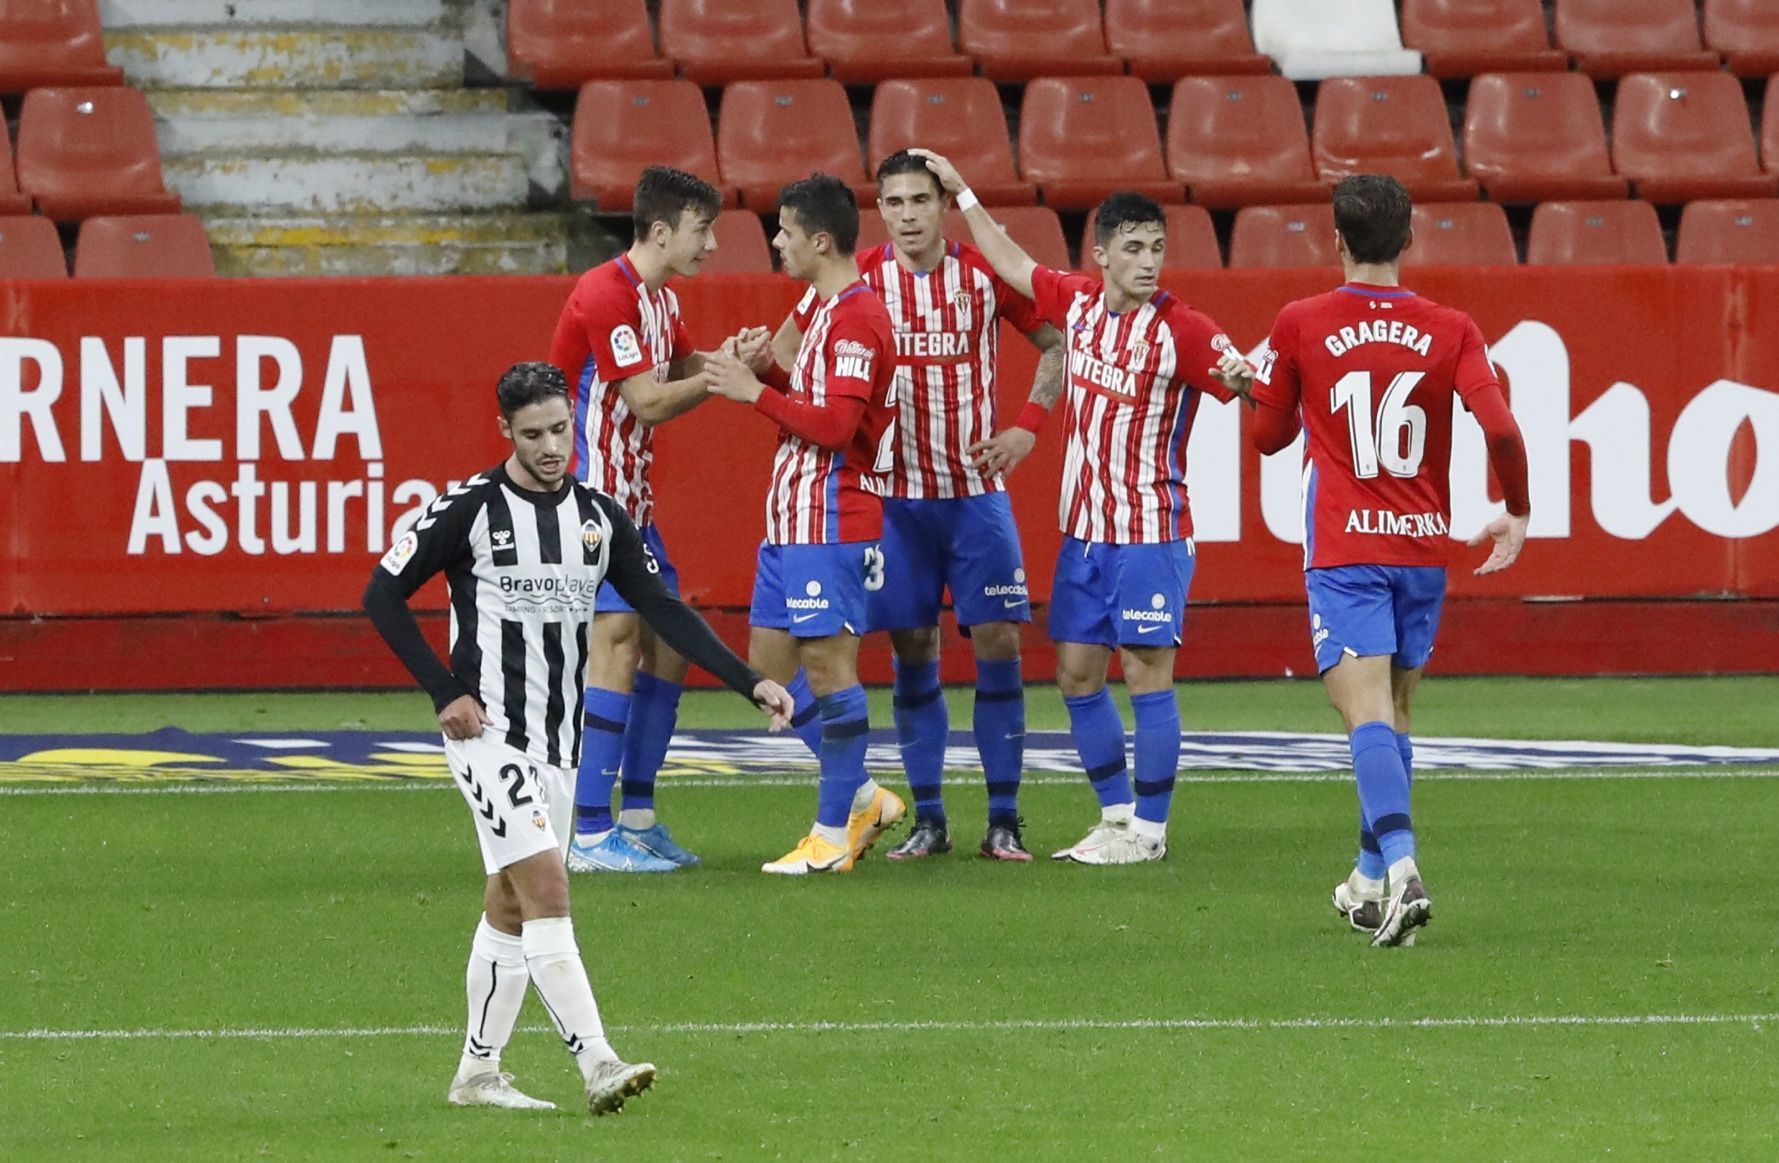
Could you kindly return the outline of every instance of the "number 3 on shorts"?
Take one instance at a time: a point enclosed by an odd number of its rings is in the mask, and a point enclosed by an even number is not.
[[[885,583],[884,570],[885,559],[881,549],[876,545],[866,547],[864,554],[865,575],[864,584],[865,590],[874,592],[880,590]]]

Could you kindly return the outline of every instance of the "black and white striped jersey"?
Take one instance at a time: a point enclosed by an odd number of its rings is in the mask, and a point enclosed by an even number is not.
[[[589,626],[601,582],[608,580],[669,645],[749,698],[759,678],[717,638],[704,622],[665,589],[656,563],[630,519],[614,499],[571,479],[549,494],[521,488],[502,465],[475,475],[440,496],[378,562],[363,601],[374,623],[440,709],[467,692],[483,705],[491,732],[538,762],[562,767],[578,762]],[[450,593],[450,664],[447,671],[422,637],[406,602],[428,579],[443,572]]]

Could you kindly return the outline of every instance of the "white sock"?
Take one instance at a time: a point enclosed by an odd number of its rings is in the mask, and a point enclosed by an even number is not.
[[[1384,879],[1377,879],[1361,876],[1356,869],[1349,875],[1348,884],[1353,899],[1360,902],[1371,901],[1382,901],[1386,895],[1387,883]]]
[[[1102,821],[1113,824],[1122,825],[1129,825],[1134,820],[1134,803],[1129,803],[1109,806],[1102,808]]]
[[[812,829],[814,834],[831,844],[838,847],[845,847],[847,843],[847,828],[843,826],[828,826],[817,824]]]
[[[1408,879],[1419,877],[1418,867],[1413,857],[1403,857],[1388,867],[1388,883],[1398,890],[1407,884]]]
[[[458,1073],[462,1077],[499,1070],[501,1052],[513,1032],[530,980],[520,937],[494,930],[484,914],[475,931],[466,974],[468,1026]]]
[[[532,981],[559,1033],[586,1079],[599,1062],[617,1058],[605,1036],[597,1005],[574,936],[573,923],[570,917],[551,917],[524,921],[521,940]]]
[[[636,830],[645,830],[654,826],[657,820],[655,808],[646,809],[621,809],[618,816],[618,824],[626,828]]]
[[[574,838],[576,844],[590,847],[604,840],[611,833],[612,829],[608,828],[603,830],[592,832],[577,832]]]
[[[1128,826],[1131,834],[1150,841],[1159,842],[1165,842],[1167,826],[1165,822],[1150,821],[1132,816]]]
[[[851,811],[856,813],[865,811],[870,807],[880,787],[873,778],[868,777],[865,781],[855,792],[852,804]]]

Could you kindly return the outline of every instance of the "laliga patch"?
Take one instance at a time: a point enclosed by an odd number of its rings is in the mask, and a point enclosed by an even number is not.
[[[584,548],[588,553],[596,553],[603,539],[603,533],[599,525],[593,520],[589,519],[583,523],[581,530],[581,537]]]
[[[612,330],[610,337],[610,344],[614,359],[619,367],[627,367],[640,363],[643,358],[636,332],[628,325],[620,325]]]
[[[417,551],[418,543],[417,535],[410,531],[388,549],[379,562],[381,567],[392,575],[399,576]]]

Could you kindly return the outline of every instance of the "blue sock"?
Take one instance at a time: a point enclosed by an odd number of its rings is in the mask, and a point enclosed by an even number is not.
[[[625,735],[621,782],[621,809],[653,809],[655,778],[665,759],[675,726],[682,687],[639,670],[636,676]]]
[[[1132,803],[1133,795],[1126,763],[1123,725],[1108,688],[1103,687],[1091,694],[1065,698],[1075,747],[1102,808]]]
[[[1377,838],[1366,824],[1363,809],[1360,814],[1359,855],[1355,866],[1360,876],[1372,879],[1383,879],[1388,871]],[[1413,775],[1413,746],[1409,733],[1396,732],[1395,736],[1396,744],[1412,789]]]
[[[575,793],[576,815],[575,833],[582,835],[612,829],[612,794],[622,761],[626,725],[632,696],[601,688],[588,686],[583,695],[584,726]]]
[[[938,662],[904,663],[896,661],[893,704],[895,728],[917,818],[943,822],[945,817],[941,791],[945,752],[949,734],[948,709],[940,683]]]
[[[1136,818],[1163,824],[1167,820],[1175,783],[1181,744],[1181,722],[1174,688],[1132,696],[1135,724],[1134,738]]]
[[[1414,857],[1415,847],[1410,811],[1409,783],[1393,728],[1389,723],[1375,721],[1359,725],[1351,734],[1351,748],[1361,807],[1372,833],[1376,837],[1386,867],[1405,857]]]
[[[843,827],[847,824],[855,794],[866,779],[865,763],[868,726],[867,698],[862,686],[856,684],[818,700],[821,722],[820,778],[817,823],[822,826]]]
[[[1397,732],[1395,736],[1397,748],[1402,760],[1411,788],[1413,781],[1413,755],[1414,751],[1410,733]]]
[[[1003,660],[978,660],[973,722],[974,735],[983,766],[988,799],[989,824],[1017,825],[1019,788],[1023,765],[1026,705],[1019,659]]]
[[[794,708],[791,727],[816,757],[820,759],[822,734],[819,708],[807,681],[806,673],[800,668],[785,687],[794,700]]]

